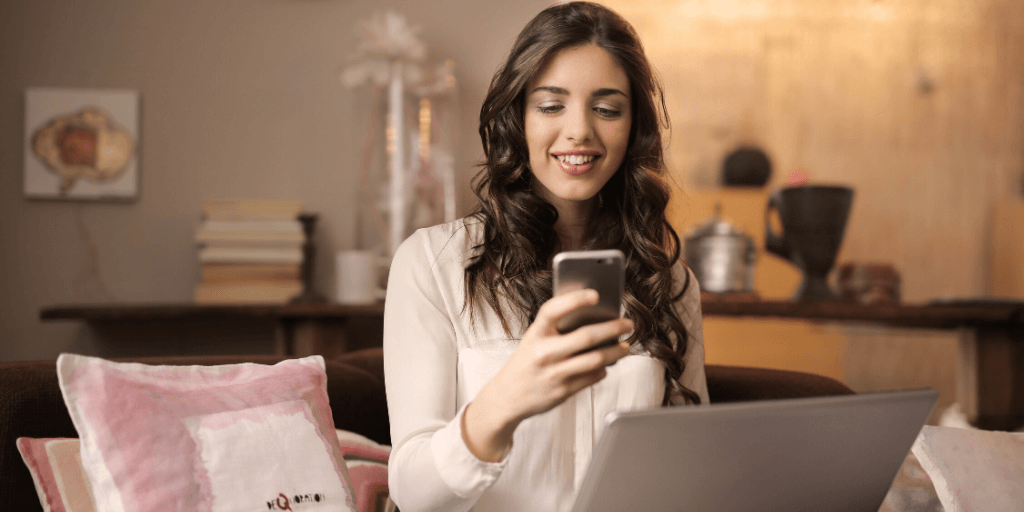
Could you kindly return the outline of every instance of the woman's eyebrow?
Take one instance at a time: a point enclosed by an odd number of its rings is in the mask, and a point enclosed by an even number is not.
[[[592,97],[604,97],[614,95],[619,95],[628,98],[626,94],[620,90],[613,88],[601,88],[594,90],[591,94]],[[532,90],[531,94],[541,91],[545,91],[560,95],[569,95],[569,91],[565,88],[554,86],[539,86]]]
[[[617,94],[622,96],[628,98],[628,95],[621,91],[617,89],[611,88],[601,88],[592,92],[591,95],[593,97],[603,97]]]
[[[541,91],[545,91],[560,95],[569,95],[569,91],[564,88],[553,86],[540,86],[531,91],[531,94]]]

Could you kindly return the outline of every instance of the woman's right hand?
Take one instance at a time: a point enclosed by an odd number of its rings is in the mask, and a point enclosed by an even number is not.
[[[633,328],[632,322],[623,318],[581,327],[569,333],[559,334],[555,326],[560,318],[572,311],[597,302],[598,294],[595,290],[585,289],[559,295],[545,302],[539,309],[536,319],[527,329],[518,347],[506,363],[482,389],[465,410],[462,427],[464,441],[471,452],[481,460],[493,462],[501,460],[511,447],[512,435],[519,423],[532,416],[551,410],[577,392],[603,379],[607,373],[604,368],[629,354],[629,346],[624,342],[582,353],[578,352],[630,332]]]

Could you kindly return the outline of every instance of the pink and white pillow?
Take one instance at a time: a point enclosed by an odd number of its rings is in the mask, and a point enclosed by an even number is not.
[[[80,443],[77,438],[18,438],[17,445],[36,485],[36,490],[45,512],[96,512],[94,501],[79,455]],[[379,444],[361,435],[343,430],[336,430],[340,448],[347,465],[357,508],[361,512],[393,512],[395,507],[388,494],[387,468],[391,447]]]
[[[117,363],[91,357],[63,354],[56,361],[61,390],[81,442],[81,458],[98,510],[118,512],[126,510],[202,510],[213,512],[243,510],[356,510],[346,465],[337,440],[326,391],[326,375],[322,356],[283,361],[271,366],[248,363],[218,366],[150,366],[137,363]]]

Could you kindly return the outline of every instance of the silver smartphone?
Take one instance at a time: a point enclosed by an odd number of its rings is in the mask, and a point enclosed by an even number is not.
[[[624,290],[624,254],[617,249],[607,250],[562,252],[555,256],[553,262],[553,292],[556,296],[568,292],[588,288],[598,290],[599,300],[597,304],[578,309],[562,317],[556,325],[557,332],[566,333],[586,325],[615,319],[621,317],[621,303]],[[612,345],[617,342],[615,338],[591,348],[590,350]]]

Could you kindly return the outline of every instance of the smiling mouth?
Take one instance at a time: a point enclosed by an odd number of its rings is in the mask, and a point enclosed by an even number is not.
[[[600,155],[590,154],[586,155],[554,155],[560,162],[571,165],[581,165],[589,163],[598,158]]]
[[[601,155],[595,154],[586,154],[582,155],[553,155],[559,162],[561,170],[567,174],[575,176],[585,174],[594,168],[594,161],[601,157]]]

